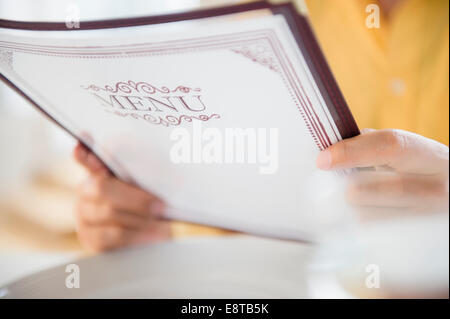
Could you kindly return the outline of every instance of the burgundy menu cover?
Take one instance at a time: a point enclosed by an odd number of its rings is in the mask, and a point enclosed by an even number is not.
[[[79,28],[68,28],[65,23],[45,22],[24,22],[0,20],[0,78],[42,112],[98,155],[117,177],[160,195],[168,204],[167,217],[265,235],[302,240],[314,240],[322,228],[314,206],[322,191],[311,186],[316,175],[315,160],[318,152],[338,141],[359,134],[358,128],[329,68],[305,16],[290,3],[278,4],[260,1],[245,4],[191,11],[179,14],[98,21],[81,21]]]

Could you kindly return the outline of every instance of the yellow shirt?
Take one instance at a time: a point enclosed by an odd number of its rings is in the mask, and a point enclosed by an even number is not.
[[[387,18],[381,11],[379,28],[369,28],[365,25],[368,14],[365,7],[369,4],[377,4],[377,0],[306,0],[311,23],[330,66],[360,128],[397,128],[415,132],[449,145],[449,0],[401,0]]]

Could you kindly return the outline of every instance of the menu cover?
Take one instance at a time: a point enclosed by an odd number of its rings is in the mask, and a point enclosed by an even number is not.
[[[25,22],[0,20],[0,78],[37,108],[97,154],[117,177],[157,194],[168,204],[167,218],[212,225],[251,233],[297,240],[314,240],[318,230],[314,216],[310,180],[316,170],[315,160],[319,152],[337,141],[359,134],[358,128],[321,52],[306,17],[290,3],[276,4],[260,1],[245,4],[199,10],[177,14],[97,21],[82,21],[78,28],[69,28],[65,23],[47,22]]]

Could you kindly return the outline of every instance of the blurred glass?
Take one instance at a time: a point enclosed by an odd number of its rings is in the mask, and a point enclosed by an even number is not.
[[[352,206],[346,201],[349,179],[344,177],[319,172],[311,183],[311,195],[315,209],[311,214],[316,216],[317,224],[322,226],[322,234],[317,240],[317,246],[309,267],[309,279],[311,287],[320,288],[313,291],[314,297],[325,298],[345,298],[352,297],[375,298],[449,298],[449,215],[448,208],[441,205],[429,205],[427,210],[420,204],[421,209],[389,208]],[[424,204],[428,204],[428,198],[424,198]],[[419,199],[415,199],[415,205]]]

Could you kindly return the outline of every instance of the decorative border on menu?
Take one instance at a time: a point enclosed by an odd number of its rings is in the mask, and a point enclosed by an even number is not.
[[[207,8],[202,8],[190,11],[151,16],[92,21],[83,21],[79,28],[68,29],[65,22],[35,22],[4,20],[0,19],[0,28],[25,30],[42,31],[75,32],[86,30],[93,30],[148,25],[180,21],[194,20],[203,18],[214,17],[256,10],[267,9],[273,13],[282,15],[287,21],[289,28],[304,56],[307,64],[315,80],[321,94],[342,138],[349,138],[359,134],[359,129],[336,82],[311,28],[307,17],[299,13],[292,2],[275,4],[262,0],[239,4]],[[0,74],[0,79],[27,99],[30,99],[24,93]],[[43,111],[38,104],[31,100],[33,105]],[[56,123],[64,129],[59,123],[49,116]]]
[[[176,41],[122,45],[106,47],[76,47],[46,46],[16,43],[0,41],[0,48],[31,54],[71,58],[94,59],[126,58],[140,56],[178,54],[195,51],[225,49],[240,53],[244,52],[246,57],[250,57],[253,61],[261,64],[279,73],[304,121],[306,126],[319,150],[327,148],[332,143],[324,125],[313,106],[295,69],[275,31],[270,29],[259,30],[221,35],[187,39]],[[261,48],[264,53],[264,59],[253,57],[247,53],[249,47]],[[337,133],[332,125],[326,124],[337,137]],[[329,123],[333,119],[327,118]],[[327,112],[323,112],[327,117]]]

